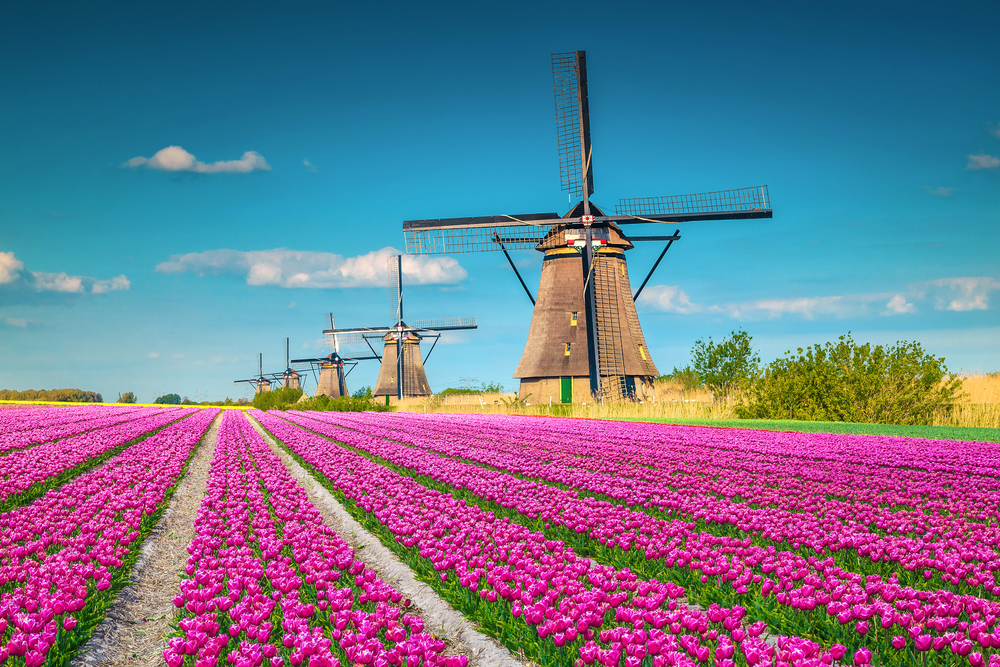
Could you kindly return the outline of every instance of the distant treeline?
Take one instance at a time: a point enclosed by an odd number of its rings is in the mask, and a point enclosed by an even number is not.
[[[103,398],[100,393],[73,388],[65,389],[39,390],[30,389],[22,391],[12,390],[0,390],[0,400],[42,401],[63,402],[74,402],[97,403],[103,402]]]

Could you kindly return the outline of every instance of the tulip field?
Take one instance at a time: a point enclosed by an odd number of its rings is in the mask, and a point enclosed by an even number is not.
[[[292,456],[360,523],[451,606],[522,661],[561,667],[632,667],[770,665],[1000,665],[1000,492],[997,445],[870,436],[791,433],[517,416],[277,411],[92,406],[0,410],[0,665],[67,665],[82,651],[126,582],[137,554],[167,506],[199,447],[211,447],[190,543],[173,592],[174,623],[162,645],[162,661],[171,667],[280,666],[466,667],[470,658],[444,640],[400,593],[333,529],[278,454]]]

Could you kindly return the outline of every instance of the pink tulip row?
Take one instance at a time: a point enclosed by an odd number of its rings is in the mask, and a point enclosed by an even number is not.
[[[162,412],[164,408],[138,407],[111,407],[95,406],[79,408],[68,408],[64,411],[71,414],[59,415],[59,411],[51,409],[26,409],[18,411],[18,418],[0,424],[0,454],[42,443],[78,435],[90,431],[102,429],[117,424]],[[46,418],[46,413],[56,412],[61,419]]]
[[[0,457],[0,508],[8,500],[15,501],[16,497],[38,483],[42,483],[143,435],[191,413],[193,409],[172,409],[155,411],[125,422],[111,425],[66,439],[39,445],[31,448],[12,452]]]
[[[438,573],[446,596],[480,623],[521,646],[533,645],[543,659],[565,645],[573,648],[579,664],[618,665],[624,659],[626,667],[637,667],[648,656],[655,667],[697,664],[714,656],[717,665],[733,665],[736,652],[752,665],[762,661],[792,664],[792,648],[800,665],[819,665],[843,657],[843,646],[835,646],[824,652],[817,644],[802,638],[784,638],[780,651],[760,639],[765,623],[743,624],[744,608],[711,608],[705,612],[677,604],[685,589],[675,584],[640,578],[627,568],[616,568],[577,557],[565,544],[481,508],[425,486],[317,435],[310,434],[271,413],[258,416],[262,423],[307,464],[321,473],[336,491],[366,513],[367,519],[413,553],[415,569]],[[363,449],[377,439],[347,431],[345,442]],[[278,413],[300,422],[296,415]]]
[[[348,660],[354,664],[466,667],[465,656],[442,656],[445,644],[424,631],[421,618],[405,613],[406,600],[355,557],[353,550],[327,525],[306,494],[241,412],[227,410],[221,424],[206,495],[196,520],[196,537],[189,547],[188,576],[174,602],[185,611],[178,636],[171,638],[163,656],[169,667],[177,667],[187,660],[199,667],[213,666],[222,660],[240,667],[287,664],[326,667]]]
[[[966,444],[855,436],[796,434],[598,422],[564,425],[568,433],[553,433],[545,428],[552,420],[513,417],[445,416],[416,415],[405,423],[400,416],[384,413],[364,421],[366,432],[382,427],[381,435],[407,442],[408,436],[422,436],[430,449],[600,496],[661,516],[697,522],[708,531],[724,535],[748,534],[765,541],[820,556],[845,552],[880,565],[867,571],[887,575],[890,567],[911,584],[927,569],[938,584],[956,591],[1000,595],[995,575],[1000,568],[1000,525],[993,519],[1000,511],[1000,490],[980,465],[984,460],[1000,464],[1000,447],[976,443],[974,456]],[[830,444],[841,442],[852,452],[852,459],[842,460],[830,451]],[[946,451],[955,463],[921,466],[921,453],[938,462]],[[358,425],[357,416],[335,416],[343,426]],[[886,466],[883,455],[901,467]],[[857,447],[859,440],[871,446],[866,450]]]
[[[798,615],[814,620],[828,614],[841,627],[841,639],[848,645],[862,646],[870,629],[887,645],[892,631],[899,633],[893,647],[945,649],[961,656],[969,656],[973,663],[982,659],[982,650],[1000,646],[1000,603],[944,590],[928,591],[900,585],[896,578],[864,577],[836,566],[832,558],[820,559],[753,545],[749,539],[719,537],[696,531],[685,522],[664,520],[606,502],[580,497],[573,492],[443,457],[414,447],[443,448],[442,439],[405,436],[410,446],[369,434],[328,425],[340,421],[358,426],[366,420],[379,421],[383,415],[351,416],[288,412],[286,418],[452,488],[468,491],[484,501],[561,529],[566,536],[588,535],[610,560],[667,578],[681,576],[683,581],[706,583],[711,576],[713,588],[722,586],[730,591],[730,598],[767,609],[766,619],[780,631],[782,617],[795,627]],[[869,621],[879,616],[878,626],[873,629]]]
[[[218,411],[213,410],[203,410],[166,428],[112,458],[107,463],[45,494],[33,503],[0,515],[0,661],[37,667],[54,655],[61,659],[72,652],[100,620],[111,599],[112,587],[126,576],[143,537],[151,528],[193,451]]]

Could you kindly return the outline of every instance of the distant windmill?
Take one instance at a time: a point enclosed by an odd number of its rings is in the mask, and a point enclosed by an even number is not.
[[[271,374],[272,379],[281,381],[281,388],[295,388],[302,389],[301,377],[300,373],[293,368],[289,359],[289,338],[285,338],[285,353],[286,369],[281,373],[277,373]]]
[[[254,378],[234,381],[234,384],[243,383],[248,383],[255,388],[255,394],[259,394],[265,392],[269,392],[271,389],[271,380],[263,374],[262,365],[262,354],[259,353],[258,358],[258,377]]]
[[[291,364],[302,363],[308,363],[319,370],[319,374],[315,396],[324,395],[334,398],[350,395],[346,382],[346,377],[361,360],[381,359],[378,355],[364,356],[340,356],[340,345],[343,336],[330,333],[327,337],[333,348],[333,352],[326,357],[291,360]],[[329,331],[335,330],[335,325],[333,313],[329,313]],[[355,333],[346,337],[355,342],[363,342],[363,338]]]
[[[401,256],[395,255],[388,258],[387,267],[391,313],[395,324],[389,327],[336,329],[332,327],[323,333],[336,337],[356,335],[358,339],[368,344],[374,354],[378,356],[371,344],[373,340],[381,339],[384,343],[380,370],[373,395],[378,396],[396,396],[399,400],[406,397],[427,396],[431,394],[424,367],[427,358],[421,358],[420,342],[425,339],[434,339],[428,358],[439,340],[441,331],[454,330],[477,329],[476,316],[429,320],[419,320],[408,326],[403,320],[403,300]]]
[[[678,231],[670,236],[627,236],[618,225],[763,218],[773,217],[766,186],[697,194],[620,200],[614,215],[608,215],[588,200],[594,190],[585,51],[552,54],[557,122],[557,138],[562,189],[580,200],[567,214],[547,213],[407,221],[402,224],[408,254],[450,254],[468,252],[503,251],[534,307],[526,347],[513,377],[521,380],[520,395],[540,402],[547,397],[571,403],[574,394],[611,399],[649,397],[652,392],[652,379],[658,375],[642,333],[634,303],[672,243],[680,238]],[[624,253],[638,241],[664,241],[668,242],[634,295],[631,291]],[[525,284],[506,249],[532,247],[544,254],[537,303]]]

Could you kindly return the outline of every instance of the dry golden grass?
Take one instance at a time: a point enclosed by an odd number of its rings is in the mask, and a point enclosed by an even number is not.
[[[647,419],[737,419],[732,404],[713,404],[711,394],[703,389],[683,393],[680,384],[668,381],[656,384],[656,401],[640,403],[631,402],[596,404],[532,404],[522,405],[516,402],[516,394],[457,395],[443,398],[405,399],[398,408],[405,412],[435,412],[495,414],[553,415],[588,418]],[[963,396],[951,412],[936,419],[934,426],[950,426],[1000,428],[1000,373],[987,374],[971,374],[963,377]]]
[[[939,416],[933,425],[994,428],[1000,428],[1000,373],[972,374],[963,376],[962,391],[964,395],[949,414]]]

